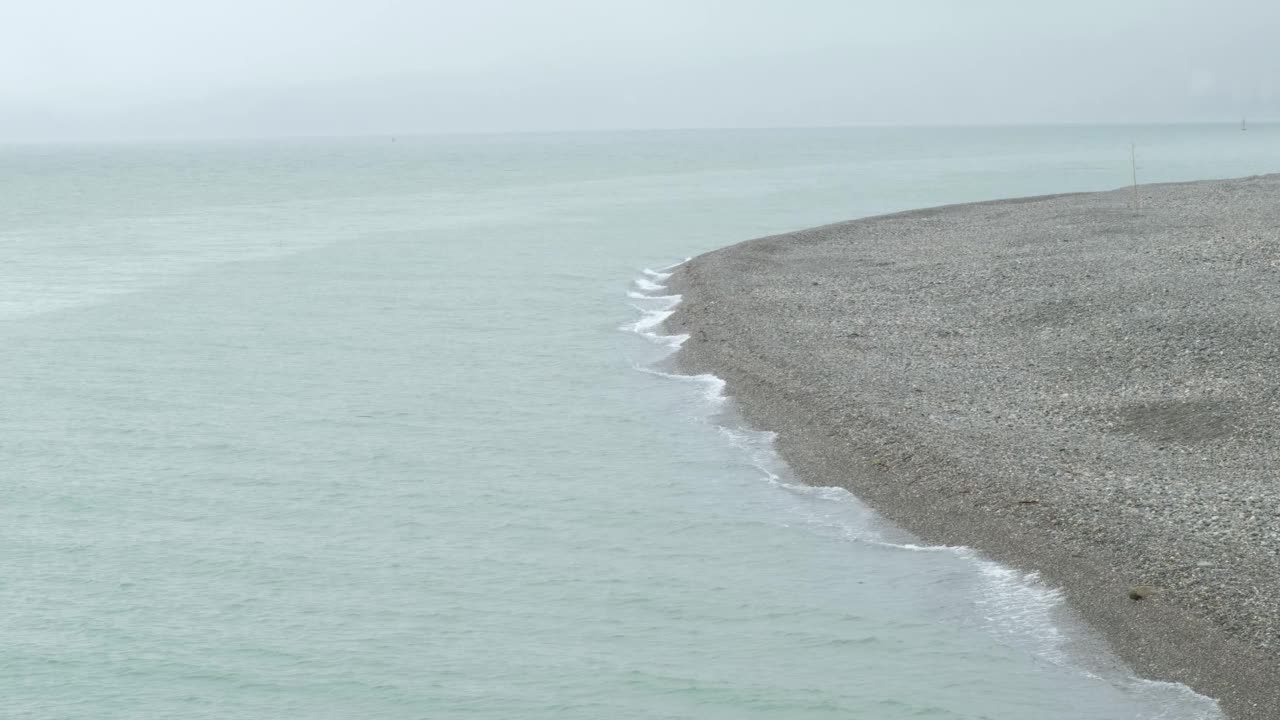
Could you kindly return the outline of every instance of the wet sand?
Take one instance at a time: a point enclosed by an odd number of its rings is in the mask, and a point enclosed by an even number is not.
[[[898,213],[753,240],[700,256],[680,267],[670,285],[685,298],[667,327],[691,335],[676,359],[686,371],[718,374],[752,425],[779,433],[778,449],[801,478],[813,484],[845,486],[889,518],[929,542],[968,545],[1063,588],[1071,608],[1105,636],[1115,653],[1146,678],[1181,682],[1220,701],[1232,720],[1280,719],[1280,175],[1235,180],[1146,186],[1109,192],[1016,199]]]

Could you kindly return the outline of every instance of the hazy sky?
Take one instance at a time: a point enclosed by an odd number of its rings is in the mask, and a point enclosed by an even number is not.
[[[669,127],[746,127],[900,123],[923,124],[1013,122],[1166,121],[1280,118],[1280,0],[526,0],[217,0],[0,0],[0,138],[38,138],[324,134]]]

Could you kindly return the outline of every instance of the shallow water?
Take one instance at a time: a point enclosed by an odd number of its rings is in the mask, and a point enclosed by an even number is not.
[[[0,391],[0,455],[6,486],[0,530],[8,570],[0,581],[0,714],[8,718],[879,718],[1216,718],[1212,704],[1177,687],[1137,681],[1092,652],[1052,591],[963,550],[915,546],[843,492],[798,486],[771,453],[767,435],[736,426],[712,379],[669,378],[656,363],[671,349],[652,313],[669,308],[658,267],[737,240],[861,215],[981,198],[1118,187],[1129,182],[1129,141],[1137,142],[1142,181],[1234,176],[1280,169],[1280,129],[1220,127],[931,129],[682,132],[5,148],[0,151]]]

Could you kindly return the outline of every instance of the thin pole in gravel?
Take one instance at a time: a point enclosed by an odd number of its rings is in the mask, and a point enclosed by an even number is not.
[[[1140,197],[1137,183],[1136,170],[1136,144],[1131,141],[1131,168],[1134,203],[1135,209],[1140,208]]]

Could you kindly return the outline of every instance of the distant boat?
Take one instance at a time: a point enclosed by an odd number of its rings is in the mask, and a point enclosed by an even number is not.
[[[1245,118],[1242,118],[1241,123],[1241,131],[1247,131],[1247,128]]]

